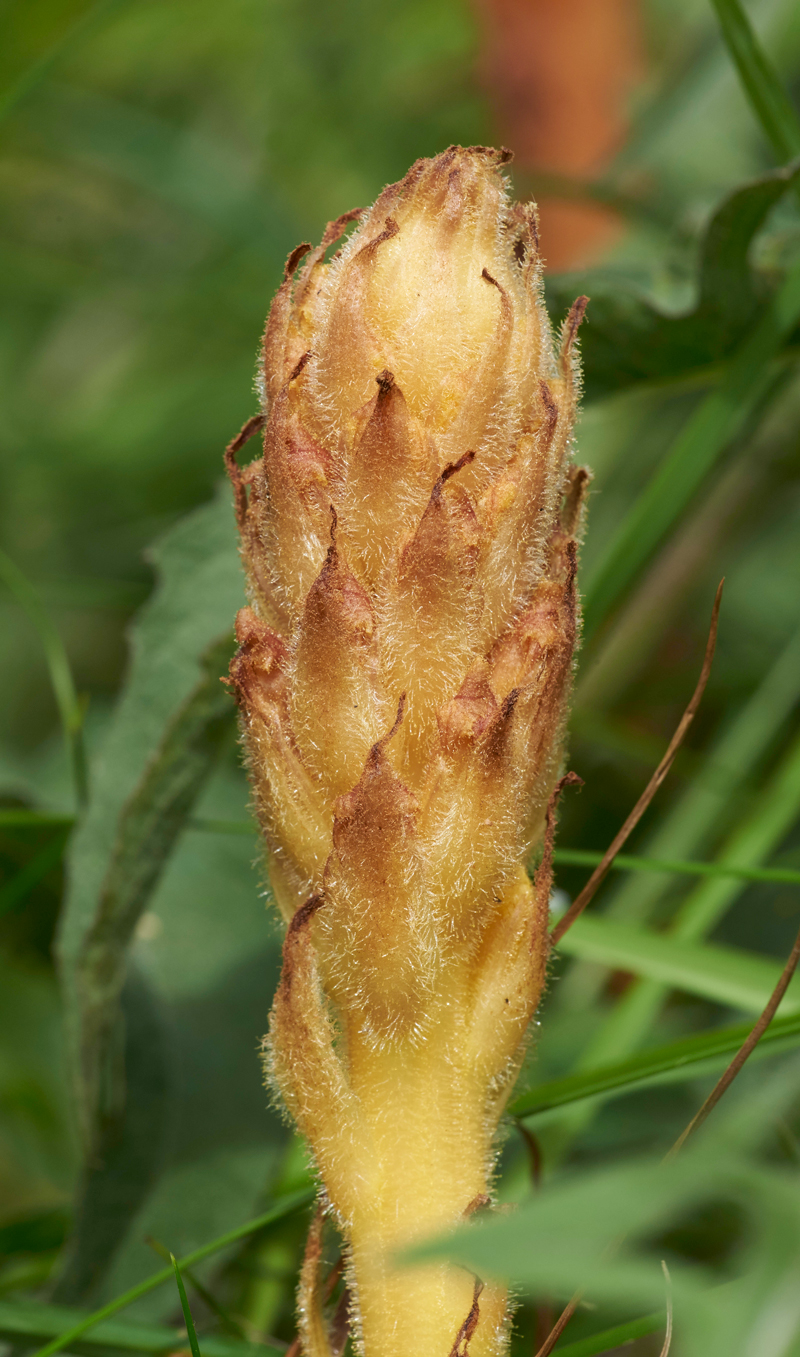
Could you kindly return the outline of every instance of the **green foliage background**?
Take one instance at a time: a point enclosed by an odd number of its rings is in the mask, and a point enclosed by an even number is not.
[[[182,1257],[309,1184],[304,1158],[262,1090],[256,1052],[277,974],[280,940],[266,909],[230,703],[219,687],[241,589],[228,493],[219,486],[221,448],[255,408],[251,377],[263,318],[289,249],[447,143],[493,142],[499,136],[476,76],[484,36],[465,0],[342,1],[208,0],[5,0],[0,47],[0,476],[0,617],[0,1336],[42,1344],[159,1268],[148,1235]],[[526,1204],[513,1218],[476,1229],[462,1260],[510,1274],[523,1291],[515,1351],[531,1352],[538,1307],[589,1279],[594,1308],[578,1314],[562,1349],[578,1357],[609,1350],[616,1325],[663,1329],[662,1256],[674,1271],[678,1353],[800,1354],[798,1147],[800,999],[790,991],[773,1034],[700,1145],[665,1179],[646,1157],[668,1148],[765,1000],[800,923],[800,287],[799,128],[773,88],[773,119],[754,110],[719,32],[738,10],[723,0],[645,0],[648,75],[636,97],[630,141],[595,191],[625,214],[626,235],[600,269],[547,282],[555,322],[579,290],[593,297],[583,339],[586,396],[577,449],[596,474],[583,565],[587,634],[579,671],[569,763],[587,783],[562,811],[557,887],[572,896],[586,877],[580,855],[604,850],[657,762],[695,683],[716,583],[727,576],[717,660],[702,710],[669,780],[591,914],[564,938],[516,1111],[541,1145],[547,1186],[531,1200],[526,1142],[510,1122],[498,1192]],[[234,1357],[250,1339],[292,1341],[293,1286],[306,1216],[296,1206],[183,1271],[204,1357]],[[183,1318],[174,1285],[161,1285],[84,1337],[90,1349],[163,1352]],[[793,0],[765,0],[748,8],[789,99],[800,97],[800,14]],[[89,804],[76,802],[73,760],[84,705]],[[616,1263],[600,1263],[603,1241],[628,1229],[631,1242]],[[57,630],[44,642],[31,585]],[[64,747],[52,667],[73,734]],[[662,861],[710,864],[705,875],[663,869]],[[537,190],[536,176],[516,174],[519,194]]]

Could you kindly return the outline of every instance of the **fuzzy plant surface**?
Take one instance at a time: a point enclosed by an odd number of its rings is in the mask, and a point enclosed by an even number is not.
[[[578,299],[556,339],[544,308],[535,206],[511,203],[502,174],[505,152],[453,146],[384,190],[370,211],[349,213],[329,226],[319,247],[294,250],[268,317],[263,348],[263,455],[242,470],[229,458],[251,604],[237,617],[238,650],[231,668],[273,891],[287,925],[282,974],[264,1047],[267,1072],[312,1150],[321,1186],[321,1212],[331,1212],[345,1242],[351,1333],[366,1357],[480,1357],[505,1351],[510,1317],[506,1291],[446,1261],[400,1269],[395,1252],[490,1205],[497,1124],[514,1084],[546,977],[553,795],[562,769],[563,733],[578,629],[577,540],[587,473],[570,463],[579,376],[574,342],[586,299]],[[328,1357],[334,1347],[320,1308],[321,1213],[310,1235],[299,1296],[300,1336],[306,1357]],[[546,839],[534,880],[525,866]],[[354,221],[358,224],[332,259],[325,257]]]

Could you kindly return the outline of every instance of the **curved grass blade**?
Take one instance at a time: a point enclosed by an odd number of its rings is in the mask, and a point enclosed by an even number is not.
[[[528,1090],[512,1102],[508,1110],[510,1115],[519,1118],[535,1117],[561,1107],[590,1100],[613,1098],[656,1084],[702,1077],[738,1051],[751,1029],[750,1022],[712,1030],[643,1052],[621,1062],[611,1063],[545,1083]],[[761,1053],[777,1054],[800,1045],[800,1012],[774,1021],[762,1038]]]
[[[754,811],[743,820],[728,837],[718,857],[720,864],[752,869],[775,849],[800,813],[800,739],[796,739],[783,761],[759,796]],[[668,982],[651,977],[641,978],[628,987],[611,1012],[598,1027],[581,1056],[579,1072],[586,1073],[626,1059],[643,1041],[668,993]],[[674,921],[672,935],[663,935],[663,945],[667,950],[677,942],[694,943],[712,929],[739,893],[742,884],[734,879],[719,876],[702,881],[685,899]],[[566,1112],[560,1138],[562,1149],[592,1115],[589,1105]],[[617,914],[613,907],[604,917],[611,926],[617,925]]]
[[[727,829],[736,810],[736,802],[800,700],[800,630],[796,631],[782,650],[755,691],[715,741],[697,774],[646,841],[645,855],[670,859],[692,859],[706,855],[716,836]],[[609,902],[610,915],[625,921],[643,923],[654,914],[670,882],[653,876],[643,881],[628,881]],[[740,843],[733,854],[717,855],[717,866],[759,869],[763,857],[742,859]],[[758,853],[765,854],[772,850],[763,843]]]
[[[658,1312],[603,1331],[590,1337],[554,1348],[554,1357],[599,1357],[635,1340],[657,1332],[664,1327],[665,1317],[663,1313]]]
[[[88,775],[83,739],[83,707],[76,690],[68,657],[63,642],[38,593],[24,574],[5,552],[0,551],[0,577],[26,613],[36,630],[43,645],[50,678],[57,704],[68,755],[72,765],[76,799],[79,806],[84,806],[88,798]]]
[[[639,873],[665,873],[756,882],[793,884],[800,885],[800,871],[788,868],[753,868],[720,862],[704,862],[681,859],[667,859],[628,855],[618,855],[611,865],[611,870]],[[595,866],[603,860],[604,855],[598,851],[574,849],[557,849],[554,854],[555,864],[583,866]]]
[[[728,52],[735,65],[744,91],[778,159],[784,161],[800,154],[800,121],[777,72],[764,51],[739,0],[712,0]]]
[[[760,1013],[775,984],[780,970],[779,964],[763,956],[726,946],[698,943],[668,934],[657,934],[595,916],[583,916],[559,944],[560,950],[618,971],[632,972],[670,987],[746,1012]],[[800,981],[799,977],[792,985],[785,1002],[784,1013],[800,1011]]]
[[[796,822],[800,813],[800,738],[796,738],[785,757],[760,795],[754,810],[737,825],[729,836],[717,858],[723,866],[734,865],[746,868],[754,867],[777,848]],[[676,937],[693,940],[707,936],[724,915],[739,893],[740,888],[730,879],[719,878],[699,884],[684,901],[674,919],[672,927]]]
[[[611,865],[611,870],[638,873],[676,874],[701,877],[721,877],[744,881],[800,885],[800,870],[788,868],[764,868],[741,866],[720,862],[706,862],[687,859],[657,858],[647,856],[618,854]],[[186,828],[200,832],[227,834],[238,836],[255,836],[256,828],[254,822],[204,817],[191,817]],[[572,849],[563,848],[554,850],[554,862],[567,866],[596,866],[603,860],[604,854],[594,850]],[[61,821],[44,817],[6,821],[0,811],[0,824],[38,824],[61,823]]]
[[[183,1272],[193,1289],[209,1310],[220,1322],[224,1330],[239,1340],[246,1342],[247,1338],[243,1328],[218,1301],[192,1270],[184,1265]],[[168,1261],[174,1262],[174,1255],[158,1240],[150,1236],[146,1240],[150,1247],[161,1257]]]
[[[34,828],[49,827],[70,829],[75,823],[74,817],[70,816],[14,808],[0,810],[0,828]]]
[[[564,915],[551,929],[551,942],[556,945],[588,906],[605,878],[614,859],[647,809],[669,772],[676,755],[692,723],[709,678],[716,645],[719,613],[724,580],[718,586],[712,611],[709,633],[699,679],[689,702],[662,758],[647,785],[590,878]]]
[[[0,97],[0,122],[10,114],[17,105],[43,81],[62,58],[90,33],[93,27],[120,4],[120,0],[96,0],[49,48],[22,73]]]
[[[0,1300],[0,1340],[21,1340],[27,1350],[34,1343],[43,1341],[74,1326],[87,1316],[74,1309],[38,1302]],[[180,1350],[182,1340],[173,1328],[161,1325],[146,1324],[136,1320],[118,1321],[113,1320],[100,1323],[80,1339],[80,1350],[96,1348],[102,1352],[152,1353],[157,1357]],[[285,1351],[286,1345],[278,1340],[263,1339],[257,1344],[243,1343],[232,1338],[208,1335],[203,1339],[203,1357],[264,1357],[264,1348]]]
[[[162,1269],[96,1311],[84,1317],[34,1353],[32,1357],[48,1357],[73,1343],[93,1327],[174,1278],[173,1267],[169,1266]],[[180,1267],[191,1267],[236,1242],[284,1218],[312,1201],[315,1194],[311,1188],[286,1195],[276,1202],[267,1212],[202,1246],[179,1260]]]
[[[194,1324],[179,1266],[174,1254],[170,1253],[170,1261],[173,1268],[190,1345],[192,1357],[201,1357],[200,1349]]]
[[[705,1121],[739,1073],[773,1022],[777,1010],[793,979],[800,957],[800,931],[799,929],[793,947],[776,985],[763,1011],[740,1049],[698,1111],[671,1148],[668,1158],[675,1156],[687,1141]]]

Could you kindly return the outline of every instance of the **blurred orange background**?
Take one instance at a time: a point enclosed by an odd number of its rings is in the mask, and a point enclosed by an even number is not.
[[[624,142],[628,128],[627,111],[631,94],[644,69],[642,27],[637,0],[475,0],[483,30],[482,82],[493,104],[501,137],[514,152],[517,169],[551,173],[588,181],[601,173]],[[623,226],[614,211],[602,205],[543,195],[539,198],[542,249],[549,271],[581,267],[596,260],[618,237]]]

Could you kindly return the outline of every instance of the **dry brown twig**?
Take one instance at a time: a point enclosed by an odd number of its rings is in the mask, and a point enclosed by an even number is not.
[[[663,1162],[667,1163],[676,1157],[688,1140],[703,1124],[737,1076],[774,1018],[800,961],[800,929],[786,963],[771,996],[748,1036],[698,1111],[667,1153]],[[580,1303],[582,1292],[577,1292],[566,1306],[545,1342],[536,1353],[534,1357],[548,1357]],[[670,1302],[667,1308],[667,1331],[661,1357],[666,1357],[670,1350],[672,1331],[672,1310]]]
[[[668,1162],[675,1158],[687,1141],[704,1122],[737,1076],[773,1019],[800,961],[800,930],[785,966],[768,1002],[747,1038],[699,1110],[667,1153],[663,1162]],[[535,1357],[548,1357],[578,1307],[583,1293],[579,1291],[572,1298],[564,1310],[542,1346],[536,1352]],[[672,1330],[672,1311],[669,1303],[667,1313],[668,1321],[665,1342],[661,1357],[666,1357],[670,1349]]]
[[[697,1113],[668,1152],[665,1161],[669,1161],[676,1156],[689,1138],[705,1121],[740,1071],[771,1023],[800,961],[800,930],[785,966],[768,1002],[747,1038]]]
[[[565,914],[551,930],[551,945],[556,945],[592,900],[629,836],[639,822],[667,775],[697,711],[710,675],[716,643],[719,615],[724,579],[717,588],[703,664],[696,688],[662,759],[645,789],[588,881]]]

